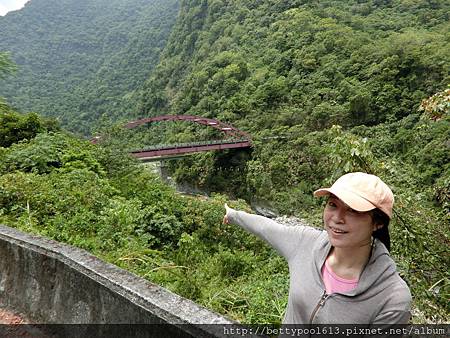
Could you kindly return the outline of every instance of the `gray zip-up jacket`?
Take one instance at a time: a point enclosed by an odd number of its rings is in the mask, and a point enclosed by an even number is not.
[[[331,248],[326,231],[317,229],[307,226],[286,226],[264,217],[230,209],[226,213],[229,222],[240,226],[256,235],[267,242],[283,256],[288,261],[290,276],[290,282],[288,304],[283,324],[407,324],[410,319],[410,310],[411,296],[409,288],[397,273],[395,264],[385,247],[382,243],[375,239],[371,257],[361,274],[356,288],[348,292],[340,293],[326,294],[324,285],[321,275],[321,269]]]

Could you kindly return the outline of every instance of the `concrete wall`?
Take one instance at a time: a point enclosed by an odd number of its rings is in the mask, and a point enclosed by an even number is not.
[[[198,325],[201,324],[232,324],[234,323],[206,309],[163,288],[138,277],[111,264],[102,261],[83,250],[59,243],[45,238],[24,233],[12,228],[0,225],[0,307],[13,310],[22,314],[33,323],[138,324],[169,324],[174,336],[188,336],[201,337],[220,336],[218,328],[221,325]]]

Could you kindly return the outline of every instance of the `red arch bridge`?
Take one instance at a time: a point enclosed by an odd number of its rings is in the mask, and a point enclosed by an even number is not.
[[[227,149],[240,148],[248,148],[252,146],[250,136],[246,133],[228,124],[212,119],[199,116],[185,115],[164,115],[156,117],[146,118],[128,122],[124,126],[125,128],[130,129],[146,124],[164,121],[186,121],[214,128],[225,134],[225,138],[220,140],[164,145],[156,145],[145,149],[137,150],[131,152],[132,156],[143,161],[149,161],[162,159],[166,158],[183,156],[186,154],[206,151]],[[98,135],[91,141],[96,144],[100,138]]]

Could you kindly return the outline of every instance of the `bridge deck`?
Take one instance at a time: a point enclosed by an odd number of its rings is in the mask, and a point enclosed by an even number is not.
[[[251,142],[248,140],[222,140],[220,141],[213,141],[201,143],[202,142],[184,144],[180,144],[168,146],[161,148],[157,147],[153,147],[141,150],[133,151],[131,152],[132,156],[141,160],[146,160],[158,157],[171,157],[177,155],[181,155],[196,152],[201,152],[206,151],[226,149],[241,148],[246,148],[251,147]]]

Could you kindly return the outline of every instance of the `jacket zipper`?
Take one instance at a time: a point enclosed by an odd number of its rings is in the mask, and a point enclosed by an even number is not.
[[[310,318],[309,324],[313,324],[312,323],[316,314],[320,307],[322,307],[327,299],[328,299],[330,295],[326,293],[326,291],[325,289],[319,301],[313,311]]]

